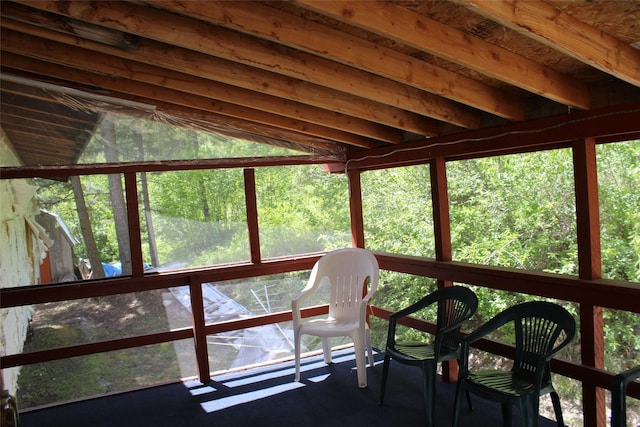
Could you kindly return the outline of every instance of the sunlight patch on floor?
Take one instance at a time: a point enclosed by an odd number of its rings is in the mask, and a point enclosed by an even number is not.
[[[213,382],[232,389],[247,385],[259,383],[290,376],[292,381],[260,389],[209,400],[200,404],[203,410],[209,413],[222,410],[227,408],[272,396],[306,386],[304,382],[293,381],[295,370],[295,364],[293,360],[283,364],[259,367],[242,371],[223,374],[212,378]],[[322,353],[311,357],[303,358],[301,365],[301,372],[307,372],[326,367]],[[200,396],[209,393],[215,394],[218,390],[212,386],[203,384],[198,381],[188,381],[184,383],[193,396]],[[333,363],[343,363],[355,360],[353,347],[334,351],[332,355]],[[330,377],[330,373],[323,374],[303,379],[312,383],[319,383]]]

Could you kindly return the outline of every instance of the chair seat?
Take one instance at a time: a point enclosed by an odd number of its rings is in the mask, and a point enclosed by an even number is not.
[[[395,351],[387,349],[393,353],[393,357],[396,358],[406,356],[409,358],[419,361],[427,360],[435,358],[435,353],[433,345],[417,341],[412,341],[408,342],[397,342],[395,346]]]
[[[301,328],[302,333],[319,336],[348,336],[358,329],[358,322],[340,322],[333,319],[315,319],[302,323]]]
[[[496,392],[502,394],[505,398],[518,397],[525,395],[535,393],[535,388],[532,382],[519,379],[513,375],[511,371],[487,370],[474,372],[469,374],[468,378],[468,382],[471,386],[475,385],[481,388],[486,388],[493,396]]]

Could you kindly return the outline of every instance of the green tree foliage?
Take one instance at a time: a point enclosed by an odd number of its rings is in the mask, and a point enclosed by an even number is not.
[[[414,166],[411,167],[365,172],[361,179],[366,244],[369,249],[394,253],[431,257],[435,256],[433,221],[430,180],[428,166]]]
[[[598,168],[599,194],[602,242],[603,276],[607,278],[618,279],[640,282],[640,140],[617,144],[606,144],[598,147]]]
[[[575,202],[571,154],[570,150],[557,150],[449,163],[448,175],[454,259],[474,263],[570,274],[577,274],[577,254],[575,232]]]
[[[312,165],[281,168],[262,168],[256,171],[256,185],[262,256],[269,257],[327,250],[351,245],[348,204],[348,187],[345,175],[332,175],[322,171],[322,166]]]

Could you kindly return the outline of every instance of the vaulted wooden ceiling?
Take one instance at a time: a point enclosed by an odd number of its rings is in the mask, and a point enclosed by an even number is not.
[[[576,112],[640,102],[640,2],[633,0],[394,1],[390,2],[303,0],[282,2],[216,1],[3,1],[1,5],[2,126],[25,165],[69,163],[75,161],[100,115],[78,116],[79,112],[46,91],[9,78],[15,76],[152,106],[161,116],[172,116],[185,125],[197,120],[220,129],[252,135],[307,152],[343,158],[349,152],[398,144],[547,117],[567,117]],[[56,114],[46,114],[53,104]]]

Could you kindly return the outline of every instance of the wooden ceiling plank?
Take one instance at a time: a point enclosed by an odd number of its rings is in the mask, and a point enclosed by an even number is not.
[[[75,130],[88,127],[89,123],[85,121],[77,120],[75,118],[59,114],[52,114],[39,110],[22,108],[18,106],[12,101],[11,106],[5,105],[2,106],[2,116],[6,118],[5,120],[14,120],[35,123],[50,123],[55,122],[55,125]]]
[[[283,53],[278,49],[273,49],[258,41],[231,31],[189,18],[151,8],[124,2],[82,2],[68,1],[63,4],[53,1],[25,1],[25,5],[114,29],[235,62],[324,87],[315,95],[322,97],[335,96],[329,89],[346,94],[356,94],[348,105],[342,105],[342,108],[351,108],[359,104],[364,108],[370,107],[369,113],[380,123],[425,135],[433,136],[435,123],[429,123],[425,116],[438,114],[461,123],[462,127],[475,128],[480,126],[480,117],[469,110],[460,109],[441,113],[446,106],[443,99],[433,99],[433,95],[423,92],[411,93],[416,90],[405,85],[401,88],[396,82],[369,75],[358,70],[302,53]],[[373,102],[378,106],[366,105],[365,100]],[[332,99],[330,103],[336,105],[340,104]],[[250,73],[255,77],[255,70]],[[336,73],[342,77],[335,78]]]
[[[311,0],[295,0],[300,4],[315,11],[374,33],[459,64],[512,85],[572,107],[583,109],[590,109],[589,92],[587,86],[554,70],[444,24],[397,5],[388,2],[343,0],[339,1]]]
[[[379,125],[374,123],[319,108],[225,84],[137,62],[129,61],[101,53],[76,48],[72,51],[63,46],[57,48],[49,41],[46,48],[37,48],[38,40],[33,40],[33,47],[28,49],[32,56],[44,50],[44,55],[39,55],[40,59],[50,61],[55,60],[60,64],[130,80],[141,82],[209,98],[227,103],[259,110],[285,117],[296,117],[295,123],[307,122],[326,128],[332,128],[338,130],[333,135],[341,135],[339,141],[369,149],[378,145],[374,139],[391,134],[392,138],[384,142],[397,143],[401,142],[401,135],[399,131],[381,133]],[[20,40],[24,43],[29,43],[29,36],[21,35]],[[329,135],[333,132],[325,132],[323,138],[332,139]],[[12,35],[4,39],[11,43]],[[347,136],[355,133],[362,136]],[[94,86],[100,86],[95,81]],[[10,43],[7,48],[12,49]],[[233,106],[228,109],[234,110]]]
[[[370,136],[380,136],[374,131],[380,127],[373,123],[304,105],[294,105],[284,111],[279,105],[269,107],[267,100],[259,98],[266,95],[252,93],[238,88],[179,74],[140,63],[130,62],[124,63],[118,58],[82,49],[69,50],[66,46],[58,45],[54,42],[8,31],[4,28],[3,35],[5,54],[3,62],[12,67],[34,72],[34,68],[28,69],[28,65],[17,65],[18,59],[10,56],[12,51],[27,52],[31,57],[43,61],[51,61],[69,67],[62,71],[55,71],[55,65],[50,70],[45,66],[39,67],[36,72],[54,74],[56,78],[64,79],[77,74],[79,69],[91,69],[96,73],[100,73],[110,76],[118,75],[118,81],[111,78],[100,79],[96,76],[89,78],[76,77],[76,82],[121,91],[126,80],[136,81],[178,91],[192,94],[202,98],[207,96],[211,97],[211,105],[215,104],[219,113],[237,117],[256,109],[255,103],[260,103],[265,114],[248,114],[268,121],[264,123],[301,131],[310,132],[317,136],[367,148],[379,146]],[[314,113],[326,121],[304,123]],[[361,129],[367,136],[355,135],[350,131],[352,127]],[[401,135],[396,132],[392,143],[400,143]],[[127,85],[137,90],[135,83]],[[276,103],[280,99],[274,98],[271,103]]]
[[[20,120],[17,118],[6,117],[3,113],[3,128],[11,128],[12,130],[24,133],[29,133],[40,134],[42,137],[42,132],[46,132],[47,137],[70,140],[77,138],[85,140],[91,136],[91,132],[87,130],[78,132],[78,130],[71,128],[58,126],[54,123],[50,122],[45,123],[32,121],[27,118]]]
[[[640,86],[640,51],[592,26],[562,11],[547,3],[539,1],[524,1],[520,0],[500,1],[455,0],[469,9],[513,30],[532,38],[567,55],[636,86]]]
[[[335,116],[324,125],[333,126],[349,132],[391,143],[402,143],[402,131],[383,123],[392,121],[386,119],[385,112],[378,114],[383,106],[379,104],[374,105],[353,96],[335,91],[321,89],[319,86],[291,79],[247,66],[216,58],[207,55],[146,40],[134,51],[124,50],[42,28],[3,18],[1,27],[36,36],[126,59],[168,69],[189,75],[207,79],[208,84],[225,84],[254,91],[258,101],[262,94],[278,98],[277,104],[270,106],[272,112],[279,104],[295,102],[309,106],[309,110],[295,111],[294,118],[304,113],[306,119],[314,116],[324,119],[326,115],[312,110],[320,108],[346,117]],[[433,123],[427,123],[426,119],[421,121],[419,134],[437,135],[437,126]],[[73,52],[66,49],[63,56],[72,56]],[[119,71],[113,71],[114,75],[118,75]],[[184,80],[188,81],[189,77],[185,76]]]
[[[31,140],[32,144],[21,144],[22,147],[28,147],[30,151],[39,151],[42,153],[50,153],[54,155],[68,156],[70,154],[75,154],[76,151],[68,144],[75,141],[67,138],[59,138],[46,135],[47,144],[43,144],[44,135],[38,133],[34,133],[33,130],[29,131],[12,130],[12,134],[21,136],[25,140]]]
[[[232,2],[228,1],[202,2],[193,2],[153,0],[147,2],[158,7],[184,14],[221,26],[285,45],[336,61],[419,89],[424,90],[511,120],[524,120],[524,100],[500,90],[390,49],[317,23],[278,10],[258,2]]]

